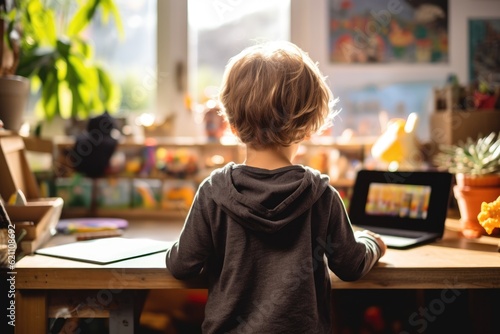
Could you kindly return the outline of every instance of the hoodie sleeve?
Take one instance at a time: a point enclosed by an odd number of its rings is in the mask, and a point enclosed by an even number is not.
[[[166,253],[166,264],[167,268],[176,279],[185,279],[193,277],[200,274],[206,260],[213,249],[213,245],[209,223],[203,213],[204,211],[203,196],[200,196],[200,188],[195,197],[191,208],[188,214],[183,228],[178,239]]]
[[[368,234],[361,232],[354,232],[343,203],[336,191],[334,191],[334,198],[332,202],[332,209],[328,226],[328,231],[325,250],[329,268],[342,280],[347,281],[354,281],[364,276],[374,266],[381,256],[381,250],[374,239]]]

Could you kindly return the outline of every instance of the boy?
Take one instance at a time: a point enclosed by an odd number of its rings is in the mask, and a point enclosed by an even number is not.
[[[330,110],[331,93],[317,66],[301,49],[290,43],[269,43],[248,48],[230,60],[225,72],[220,98],[224,115],[232,130],[247,147],[246,158],[243,164],[231,163],[215,171],[200,185],[178,241],[167,251],[166,264],[172,275],[181,280],[203,273],[208,276],[209,294],[202,327],[204,333],[331,333],[330,281],[328,268],[343,280],[355,280],[365,275],[385,252],[386,246],[378,236],[368,231],[354,233],[339,194],[329,183],[328,177],[313,169],[292,163],[299,143],[316,132],[327,123],[332,114]]]

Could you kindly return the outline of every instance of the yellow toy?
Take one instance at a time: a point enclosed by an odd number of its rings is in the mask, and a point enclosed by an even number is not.
[[[372,156],[382,162],[389,164],[387,169],[392,170],[404,169],[405,170],[417,170],[421,161],[421,156],[415,133],[416,132],[418,117],[416,113],[411,113],[406,120],[402,119],[393,119],[389,121],[386,129],[375,142],[371,150]]]
[[[495,201],[488,203],[483,201],[481,205],[481,210],[477,217],[480,223],[488,234],[492,234],[495,228],[500,228],[500,195]]]
[[[195,193],[195,189],[190,185],[177,185],[173,187],[164,189],[164,194],[162,204],[162,208],[167,209],[180,209],[185,210],[189,209],[194,199]]]

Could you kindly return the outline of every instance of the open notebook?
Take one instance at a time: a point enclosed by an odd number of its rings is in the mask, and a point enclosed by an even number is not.
[[[441,238],[444,232],[445,223],[452,181],[452,174],[445,172],[426,172],[422,171],[400,172],[361,170],[357,175],[349,207],[349,214],[352,224],[356,227],[370,230],[379,234],[390,248],[407,248],[431,242]]]
[[[112,238],[107,238],[83,241],[74,242],[66,244],[39,249],[34,253],[38,254],[68,259],[99,264],[105,264],[146,255],[166,251],[172,244],[172,242],[149,239],[150,238],[129,238],[116,237]]]

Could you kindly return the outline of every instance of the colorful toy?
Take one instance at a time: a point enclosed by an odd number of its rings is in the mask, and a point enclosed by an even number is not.
[[[389,170],[395,170],[401,169],[412,170],[418,169],[419,165],[422,161],[422,158],[415,133],[416,132],[418,117],[416,113],[411,113],[406,120],[402,119],[393,119],[389,121],[387,128],[374,143],[371,150],[372,156],[382,162],[389,164]]]
[[[209,142],[218,142],[222,136],[226,128],[226,124],[223,118],[220,114],[220,109],[218,106],[214,106],[214,107],[206,109],[204,117],[206,137]]]
[[[183,178],[195,175],[198,171],[198,159],[196,155],[191,151],[187,149],[177,149],[175,150],[168,150],[162,151],[159,155],[157,152],[157,158],[163,158],[162,160],[158,159],[157,164],[157,168],[168,176],[172,176],[176,178]]]
[[[155,158],[156,150],[156,146],[150,145],[146,145],[143,150],[143,163],[141,169],[139,173],[140,176],[150,176],[153,170],[155,169],[156,165],[156,156]]]
[[[134,204],[139,204],[136,202],[140,202],[140,205],[144,208],[152,209],[157,208],[159,204],[154,192],[152,185],[147,182],[143,180],[134,180],[134,194],[139,196],[139,201],[136,201],[136,197],[134,196]],[[148,180],[151,181],[159,181],[157,180]]]
[[[500,228],[500,195],[495,201],[489,202],[482,202],[481,206],[481,210],[477,217],[480,223],[488,234],[492,234],[495,228]]]
[[[179,209],[186,210],[190,208],[195,196],[195,187],[190,183],[185,182],[181,183],[173,183],[164,187],[162,203],[162,209]]]

